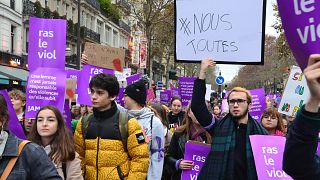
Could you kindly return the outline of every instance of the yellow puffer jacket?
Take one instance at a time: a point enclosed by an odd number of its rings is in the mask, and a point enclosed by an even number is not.
[[[141,127],[136,119],[132,118],[128,121],[128,131],[127,148],[128,152],[125,151],[122,140],[112,139],[104,139],[99,136],[91,139],[87,137],[84,141],[82,130],[82,122],[79,121],[74,135],[75,139],[76,151],[79,153],[81,161],[81,166],[85,179],[98,179],[103,180],[108,179],[121,179],[122,176],[125,179],[146,179],[149,160],[148,148],[143,135]],[[87,129],[91,124],[90,117]],[[106,132],[109,129],[102,129]]]

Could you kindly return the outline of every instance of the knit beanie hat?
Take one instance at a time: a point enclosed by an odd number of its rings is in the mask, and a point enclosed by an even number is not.
[[[147,93],[146,84],[148,81],[147,77],[145,76],[144,75],[141,79],[134,83],[126,87],[124,94],[128,96],[138,103],[138,104],[145,105],[146,105],[146,101]]]

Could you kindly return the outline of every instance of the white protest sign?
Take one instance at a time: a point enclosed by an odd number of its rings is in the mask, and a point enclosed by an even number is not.
[[[264,34],[265,25],[263,20],[265,16],[266,1],[261,0],[257,1],[247,0],[176,0],[176,55],[178,61],[200,61],[211,56],[215,61],[227,63],[263,64]]]
[[[205,100],[210,101],[210,96],[212,91],[211,88],[211,84],[206,84],[206,91]]]
[[[115,71],[115,76],[116,76],[118,81],[126,81],[126,78],[130,76],[131,76],[131,68],[123,68],[123,72],[117,71]]]
[[[306,80],[300,68],[295,66],[291,68],[291,70],[289,78],[288,78],[284,93],[283,94],[281,101],[279,105],[278,110],[280,113],[292,116],[296,116],[295,115],[298,110],[306,101],[310,97],[310,93],[307,84]]]

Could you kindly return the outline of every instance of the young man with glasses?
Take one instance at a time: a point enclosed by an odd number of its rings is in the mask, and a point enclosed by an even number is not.
[[[213,115],[206,109],[205,98],[206,89],[205,82],[206,74],[209,67],[214,67],[215,63],[213,60],[210,59],[201,61],[201,68],[199,78],[195,80],[192,98],[192,103],[191,108],[196,118],[199,122],[212,136],[211,150],[201,171],[197,180],[206,179],[257,179],[257,175],[253,155],[249,138],[249,135],[259,134],[263,135],[267,135],[267,131],[254,119],[248,113],[252,105],[252,97],[248,90],[240,87],[233,88],[230,92],[227,98],[229,106],[229,113],[221,121],[216,121]]]

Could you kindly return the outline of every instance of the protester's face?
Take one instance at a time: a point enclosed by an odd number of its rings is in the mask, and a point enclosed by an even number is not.
[[[40,136],[43,137],[53,137],[56,132],[58,128],[58,120],[57,120],[55,115],[54,112],[48,109],[46,109],[39,112],[37,118],[37,130]]]
[[[282,119],[284,128],[284,133],[286,134],[288,130],[288,123],[286,119]]]
[[[221,111],[219,107],[218,106],[214,106],[213,113],[213,114],[217,116],[218,115],[219,115]]]
[[[25,106],[25,101],[23,101],[18,97],[11,97],[11,101],[14,109],[16,111],[22,111],[24,106]]]
[[[108,109],[111,105],[112,101],[116,98],[114,97],[110,97],[108,92],[105,90],[98,88],[94,88],[94,86],[91,90],[91,95],[92,107],[95,108],[96,108],[101,111],[102,110]]]
[[[293,122],[295,117],[293,116],[287,116],[288,121]]]
[[[245,117],[248,113],[250,107],[251,109],[251,104],[248,104],[247,100],[247,96],[245,92],[232,92],[229,96],[229,110],[232,117],[236,119],[241,119]]]
[[[80,110],[80,111],[82,117],[87,111],[87,107],[85,105],[81,105]]]
[[[32,127],[35,122],[35,119],[27,118],[25,118],[24,121],[24,129],[27,130],[25,131],[29,133],[30,132]]]
[[[173,114],[179,114],[181,112],[182,108],[182,104],[180,100],[174,100],[172,103],[171,109]]]
[[[276,129],[278,122],[278,120],[276,116],[269,114],[264,114],[262,118],[262,125],[265,129],[269,130],[273,130]]]
[[[130,111],[136,103],[132,98],[126,95],[124,95],[124,104],[125,108],[129,109]]]
[[[88,113],[92,113],[93,111],[93,107],[91,106],[87,106],[87,109]]]

